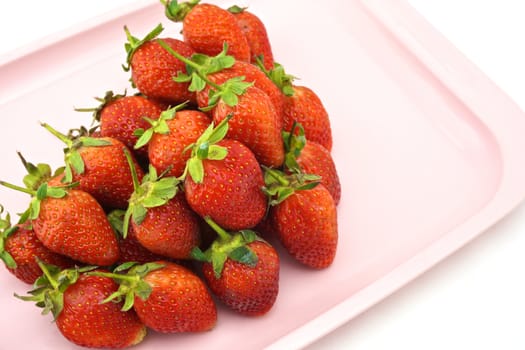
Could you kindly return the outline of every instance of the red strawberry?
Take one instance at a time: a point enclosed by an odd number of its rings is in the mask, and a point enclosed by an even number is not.
[[[118,239],[120,255],[119,263],[130,262],[136,262],[141,264],[149,262],[163,259],[164,257],[154,253],[145,248],[137,239],[134,231],[132,227],[129,226],[126,238],[123,237],[124,233],[124,222],[125,210],[114,210],[108,214],[108,220],[119,239]]]
[[[251,62],[255,63],[257,57],[262,57],[263,62],[266,69],[270,69],[273,68],[273,55],[266,28],[264,24],[259,17],[243,8],[236,6],[232,6],[227,10],[233,13],[237,21],[237,23],[247,38],[251,53]]]
[[[205,114],[199,111],[189,110],[182,110],[170,114],[166,113],[159,119],[159,123],[152,126],[151,138],[148,144],[148,150],[150,164],[154,166],[159,173],[165,173],[166,176],[182,176],[186,163],[190,156],[190,152],[184,152],[185,148],[195,142],[198,138],[206,129],[210,123],[209,117]]]
[[[207,218],[208,222],[220,236],[205,253],[197,249],[194,252],[194,257],[204,262],[203,267],[203,274],[212,291],[225,305],[242,314],[252,316],[259,316],[265,314],[271,309],[277,298],[279,287],[279,258],[274,248],[266,242],[258,238],[255,232],[250,230],[244,230],[231,234],[216,225],[211,219]]]
[[[107,266],[114,264],[119,259],[119,253],[117,239],[107,219],[103,209],[93,196],[81,190],[58,187],[51,187],[44,183],[36,191],[19,187],[0,180],[0,185],[32,195],[31,207],[24,214],[24,220],[31,219],[32,226],[37,237],[47,248],[56,253],[67,256],[75,260],[88,264]]]
[[[310,88],[302,86],[293,86],[293,95],[289,96],[285,99],[283,119],[283,127],[286,131],[290,131],[294,122],[301,123],[304,128],[307,140],[315,142],[321,145],[331,152],[332,145],[332,137],[331,126],[328,114],[320,99]]]
[[[239,96],[237,105],[231,107],[222,100],[219,101],[217,105],[213,110],[213,120],[217,124],[224,120],[227,116],[232,115],[229,125],[228,137],[240,141],[250,148],[259,162],[264,165],[270,167],[280,167],[284,160],[284,149],[281,134],[281,122],[280,118],[276,112],[270,99],[262,90],[253,86],[247,89],[245,93]]]
[[[332,196],[336,205],[339,203],[341,195],[341,185],[335,164],[329,151],[321,145],[311,141],[312,142],[307,142],[300,155],[297,159],[298,164],[304,173],[315,174],[321,176],[321,183],[325,186]]]
[[[206,3],[198,4],[198,0],[179,4],[177,1],[166,1],[166,14],[168,18],[174,21],[183,23],[183,33],[184,41],[196,51],[208,55],[215,55],[221,52],[223,48],[223,44],[227,43],[229,47],[229,54],[239,60],[249,62],[251,56],[248,41],[241,29],[237,24],[234,15],[218,6]]]
[[[188,269],[177,264],[165,261],[158,261],[146,264],[134,266],[128,263],[116,268],[117,273],[104,275],[113,278],[121,285],[119,290],[120,294],[113,295],[113,297],[125,297],[126,301],[125,310],[133,308],[146,326],[158,332],[165,333],[196,332],[208,331],[215,326],[217,318],[217,310],[212,298],[203,281],[196,275]],[[130,267],[133,267],[125,274],[118,273]]]
[[[202,217],[209,217],[222,227],[232,230],[237,230],[252,227],[261,221],[265,214],[267,202],[261,189],[264,184],[262,172],[254,154],[244,145],[236,140],[222,139],[228,130],[228,117],[213,130],[213,123],[193,147],[192,156],[188,162],[188,172],[190,176],[186,176],[184,183],[184,192],[190,207]]]
[[[336,167],[331,155],[327,149],[315,142],[306,140],[304,130],[300,124],[295,124],[292,128],[291,132],[284,132],[283,137],[286,150],[286,166],[290,172],[320,175],[321,179],[320,182],[325,186],[332,196],[336,205],[339,203],[341,195],[341,186]]]
[[[53,312],[56,325],[63,336],[74,344],[86,347],[103,348],[125,348],[140,343],[146,335],[146,329],[134,311],[120,311],[123,306],[123,302],[104,303],[104,300],[118,290],[118,285],[111,278],[91,275],[85,271],[93,270],[93,267],[60,271],[57,267],[48,265],[40,264],[45,274],[37,282],[36,289],[31,292],[32,296],[20,297],[24,300],[37,302],[37,306],[44,307],[43,313]],[[90,273],[104,273],[102,269]]]
[[[75,265],[74,261],[62,255],[57,254],[49,250],[39,241],[34,232],[27,224],[11,226],[9,214],[8,213],[4,219],[0,218],[0,259],[3,260],[8,270],[17,278],[29,284],[33,284],[37,278],[41,276],[42,272],[37,263],[37,259],[49,264],[57,265],[62,268],[71,267]],[[4,210],[0,205],[0,213]]]
[[[221,70],[221,71],[208,75],[208,79],[217,84],[223,84],[230,79],[237,77],[244,77],[244,81],[253,83],[253,85],[266,93],[271,100],[281,120],[284,106],[284,101],[285,97],[277,85],[260,69],[254,65],[243,61],[236,61],[231,68]],[[208,106],[208,98],[210,90],[210,86],[208,84],[203,90],[198,92],[196,97],[198,105],[202,108]],[[279,122],[283,123],[280,119]]]
[[[143,179],[142,183],[138,184],[138,179],[132,167],[132,161],[130,157],[129,160],[135,189],[129,200],[129,205],[124,218],[124,237],[126,237],[130,222],[136,237],[140,244],[153,253],[177,259],[189,258],[192,248],[198,245],[200,241],[198,220],[196,215],[189,207],[183,194],[178,192],[178,179],[174,177],[159,178],[154,167],[150,165],[149,172]]]
[[[337,218],[336,205],[330,193],[322,184],[310,183],[301,183],[300,177],[284,178],[277,170],[268,169],[266,174],[267,184],[266,192],[272,196],[270,213],[273,224],[280,240],[287,251],[298,261],[307,266],[318,269],[326,268],[331,265],[335,257],[338,239]],[[284,182],[293,186],[283,186]]]
[[[66,167],[62,181],[66,183],[73,182],[79,182],[78,188],[91,194],[104,208],[118,208],[123,209],[127,207],[129,197],[133,191],[133,184],[124,150],[126,146],[116,139],[108,137],[96,138],[80,136],[77,138],[71,139],[55,130],[46,124],[42,125],[67,145],[65,159]],[[133,157],[135,166],[139,179],[143,177],[143,171]]]
[[[128,39],[126,46],[127,53],[128,53],[126,70],[131,69],[132,75],[132,81],[140,92],[147,96],[173,105],[188,101],[194,101],[195,97],[194,93],[188,91],[189,84],[177,82],[173,81],[172,77],[177,75],[179,72],[186,73],[186,67],[184,63],[171,55],[159,45],[156,38],[163,30],[162,25],[159,24],[151,33],[147,34],[144,39],[140,40],[132,36],[129,32],[127,28],[125,28]],[[174,38],[163,38],[162,40],[175,51],[186,57],[192,56],[195,52],[191,47],[182,41]]]
[[[91,109],[87,108],[81,109],[77,109],[77,111],[93,111],[94,119],[100,122],[100,137],[110,137],[119,140],[129,148],[133,149],[138,139],[134,132],[138,129],[146,129],[150,125],[145,118],[152,120],[157,120],[164,109],[160,103],[147,98],[141,95],[123,96],[125,95],[115,95],[112,91],[108,91],[104,98],[96,98],[102,103],[97,108]],[[142,159],[147,159],[147,146],[134,151]]]

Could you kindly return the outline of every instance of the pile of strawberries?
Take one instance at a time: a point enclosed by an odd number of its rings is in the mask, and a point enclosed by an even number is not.
[[[142,39],[135,38],[125,27],[127,60],[123,67],[130,72],[135,95],[106,93],[99,106],[92,109],[97,127],[73,129],[63,133],[44,123],[43,127],[64,143],[64,166],[54,172],[45,164],[32,164],[19,155],[28,173],[23,180],[24,186],[1,182],[4,186],[27,193],[30,197],[28,208],[15,224],[0,205],[0,257],[13,275],[35,287],[27,295],[21,297],[52,313],[59,331],[73,343],[88,347],[121,348],[137,344],[144,338],[147,328],[166,333],[208,331],[217,323],[217,301],[242,315],[261,316],[272,308],[278,296],[280,263],[278,253],[264,238],[277,237],[285,252],[301,264],[314,269],[328,268],[334,260],[338,239],[336,207],[341,197],[340,183],[331,154],[332,137],[328,115],[317,95],[309,87],[294,85],[294,79],[274,59],[264,25],[255,14],[236,6],[228,9],[192,0],[185,3],[162,1],[167,17],[182,24],[183,40],[159,36],[164,28],[160,25]]]

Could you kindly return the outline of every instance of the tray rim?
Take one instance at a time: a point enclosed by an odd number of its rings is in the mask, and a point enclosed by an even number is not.
[[[476,214],[408,260],[404,262],[385,275],[333,307],[282,337],[266,348],[274,350],[279,349],[303,348],[347,322],[404,286],[467,244],[516,208],[525,198],[525,183],[519,184],[517,178],[525,176],[525,167],[519,167],[518,162],[513,162],[519,154],[511,149],[509,144],[501,144],[503,160],[503,178],[499,189],[492,200]],[[470,108],[475,111],[482,110],[486,106],[479,103],[486,96],[496,101],[494,110],[505,106],[507,113],[506,118],[521,118],[525,131],[525,113],[494,83],[451,43],[429,23],[405,0],[391,0],[387,2],[380,0],[356,0],[373,16],[384,24],[388,31],[412,53],[456,96]],[[128,5],[120,7],[56,33],[47,36],[41,40],[21,47],[0,56],[0,72],[19,58],[45,51],[63,40],[77,36],[118,18],[129,16],[145,8],[159,5],[149,0],[137,0]],[[425,37],[445,48],[447,52],[441,52],[418,46],[403,28],[424,25]],[[465,74],[455,75],[443,68],[443,63],[452,62],[456,65],[465,68]],[[474,77],[483,84],[473,86],[467,91],[461,85],[470,81]],[[496,139],[501,142],[502,134],[496,134]],[[483,119],[488,124],[491,131],[490,120]],[[510,162],[506,161],[510,153]],[[402,21],[404,16],[408,23]],[[393,11],[397,14],[391,17]],[[520,143],[525,146],[525,140]]]
[[[498,189],[493,198],[478,212],[419,252],[361,290],[279,339],[264,349],[273,350],[283,350],[291,348],[303,348],[338,328],[408,284],[482,234],[519,206],[525,200],[525,182],[519,182],[519,177],[525,176],[525,169],[522,165],[525,157],[513,148],[516,144],[508,141],[508,137],[525,147],[525,141],[516,133],[516,129],[525,130],[525,114],[511,98],[449,41],[405,0],[391,0],[387,2],[379,0],[357,0],[370,15],[383,24],[387,31],[424,65],[434,76],[478,117],[483,121],[494,135],[500,149],[503,162],[502,178]],[[495,126],[494,114],[480,116],[480,112],[493,112],[499,110],[506,110],[505,117],[521,123],[521,127],[504,129]],[[448,64],[456,66],[457,70],[453,73],[445,68]],[[490,111],[486,111],[488,101],[492,101]],[[429,42],[425,48],[419,44],[423,41]],[[473,79],[477,83],[471,86]]]

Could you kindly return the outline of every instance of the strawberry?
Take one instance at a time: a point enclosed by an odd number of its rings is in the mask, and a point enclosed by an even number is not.
[[[84,191],[65,187],[53,187],[44,183],[35,191],[0,181],[3,186],[29,194],[33,197],[29,208],[23,215],[22,222],[30,218],[33,229],[37,237],[45,247],[56,253],[67,256],[75,260],[88,264],[107,266],[114,264],[119,259],[119,253],[117,240],[103,209],[93,196]]]
[[[313,174],[319,175],[321,178],[320,182],[325,186],[332,196],[336,205],[339,203],[341,195],[341,185],[335,164],[329,151],[318,143],[306,140],[304,130],[298,122],[292,128],[291,132],[283,132],[283,137],[286,150],[286,159],[285,164],[289,171],[300,173]]]
[[[74,344],[86,347],[103,348],[125,348],[140,343],[146,335],[146,329],[134,311],[120,311],[123,306],[123,302],[103,303],[104,300],[118,290],[118,284],[110,278],[99,276],[91,275],[86,271],[97,272],[104,272],[104,270],[98,270],[92,271],[95,267],[87,267],[78,269],[61,270],[55,266],[39,263],[44,273],[37,281],[35,289],[30,292],[30,296],[18,297],[27,301],[36,301],[36,305],[44,308],[43,315],[52,312],[58,329],[64,337]]]
[[[251,53],[247,38],[238,25],[234,15],[226,10],[214,5],[205,3],[201,4],[194,0],[189,2],[179,4],[177,1],[164,1],[166,5],[166,14],[168,18],[174,21],[183,23],[183,27],[182,32],[185,42],[197,52],[209,55],[215,55],[221,52],[224,43],[227,43],[230,48],[229,53],[237,59],[243,61],[250,62]]]
[[[271,309],[277,298],[279,287],[279,258],[274,248],[269,244],[258,237],[254,231],[244,230],[233,233],[228,233],[213,222],[209,217],[205,220],[212,226],[219,236],[207,251],[203,252],[196,248],[193,253],[196,259],[204,262],[202,267],[204,277],[213,293],[226,305],[238,313],[250,316],[260,316],[267,313]]]
[[[165,261],[155,261],[144,265],[124,264],[116,268],[114,274],[99,274],[103,276],[111,277],[120,284],[119,291],[105,300],[107,301],[124,297],[126,301],[123,310],[134,309],[143,323],[148,327],[158,332],[165,333],[196,332],[208,331],[215,326],[217,318],[217,311],[213,300],[203,281],[190,270],[177,264]],[[128,269],[128,273],[121,273]]]
[[[272,102],[276,111],[279,116],[279,122],[282,122],[282,116],[285,96],[279,88],[263,71],[253,64],[241,61],[236,61],[233,66],[215,73],[208,75],[208,79],[215,84],[223,84],[230,79],[237,77],[244,77],[244,81],[253,83],[253,85],[266,93]],[[208,84],[202,91],[197,92],[196,98],[197,100],[198,106],[202,108],[208,106],[208,98],[211,88]]]
[[[150,165],[149,173],[143,178],[143,182],[139,184],[138,179],[132,165],[132,160],[129,156],[129,161],[135,189],[129,200],[129,205],[124,218],[124,238],[126,238],[130,222],[137,240],[140,244],[153,253],[177,259],[189,258],[191,249],[200,243],[199,226],[196,214],[191,211],[183,194],[178,192],[179,179],[172,177],[159,178],[154,167]]]
[[[251,56],[251,62],[255,64],[257,57],[261,57],[264,63],[266,69],[273,69],[273,55],[271,46],[265,25],[258,16],[253,13],[246,10],[246,8],[242,8],[238,6],[233,6],[227,9],[235,16],[237,23],[246,37],[250,48]]]
[[[128,228],[127,236],[124,239],[124,221],[125,211],[117,209],[110,212],[107,216],[108,220],[118,237],[119,248],[120,254],[119,263],[121,263],[133,261],[141,264],[153,261],[164,259],[164,257],[147,250],[137,239],[132,226]]]
[[[301,123],[304,127],[306,138],[321,145],[331,152],[332,140],[331,126],[328,114],[320,99],[310,88],[302,86],[293,86],[293,95],[289,96],[285,99],[283,119],[283,129],[290,131],[294,122]]]
[[[116,95],[111,91],[107,91],[104,98],[96,98],[101,104],[95,108],[91,108],[75,109],[78,111],[89,111],[93,112],[94,120],[99,121],[100,137],[109,137],[114,138],[120,141],[132,150],[138,139],[134,132],[138,129],[145,129],[149,127],[147,120],[157,120],[164,109],[162,104],[156,101],[147,98],[141,95],[133,95],[129,96],[123,95]],[[147,159],[147,147],[143,147],[135,150],[135,154],[142,159]]]
[[[264,165],[271,167],[277,167],[281,166],[284,160],[284,149],[281,136],[281,127],[280,118],[277,114],[269,97],[261,90],[253,86],[239,97],[238,105],[232,107],[228,106],[222,99],[213,110],[213,120],[217,125],[229,115],[233,116],[229,123],[229,130],[227,136],[232,139],[240,141],[250,148],[259,162]]]
[[[210,123],[209,117],[202,112],[193,110],[177,110],[183,106],[177,106],[162,113],[159,119],[151,123],[150,128],[143,131],[138,132],[141,136],[137,143],[136,147],[140,147],[144,144],[148,144],[148,153],[150,164],[154,166],[159,173],[163,173],[167,176],[181,176],[184,170],[186,162],[189,158],[189,152],[185,152],[185,148],[189,145],[194,143],[197,139],[206,129]]]
[[[338,239],[337,222],[337,212],[335,203],[330,193],[323,185],[318,183],[318,176],[315,182],[308,182],[313,178],[308,175],[297,175],[287,177],[282,173],[274,169],[267,169],[265,174],[267,186],[265,191],[271,198],[270,216],[279,239],[285,248],[298,262],[311,268],[320,269],[326,268],[331,265],[335,257]]]
[[[192,148],[192,155],[187,164],[187,171],[190,176],[185,176],[184,187],[184,192],[190,207],[202,217],[209,217],[222,227],[232,230],[237,230],[252,227],[261,221],[265,214],[267,203],[265,196],[261,189],[264,183],[261,169],[254,155],[247,146],[236,140],[223,139],[228,131],[228,117],[215,128],[213,122]]]
[[[123,209],[127,207],[129,197],[133,191],[133,184],[124,152],[126,146],[116,139],[108,137],[96,138],[79,136],[72,139],[60,133],[48,125],[42,124],[46,129],[66,144],[65,155],[66,166],[62,183],[78,182],[81,190],[88,192],[105,208],[116,208]],[[135,166],[139,179],[143,177],[143,172],[133,156]]]
[[[75,262],[67,257],[57,254],[49,250],[39,241],[34,232],[28,224],[23,224],[11,226],[9,214],[4,218],[0,218],[0,259],[3,260],[8,270],[16,277],[20,280],[32,285],[42,272],[37,263],[37,259],[55,265],[65,268],[74,266]],[[0,204],[0,215],[3,211],[3,207]]]
[[[174,105],[187,101],[194,101],[195,97],[194,93],[188,90],[188,84],[173,81],[172,77],[177,75],[180,72],[186,72],[185,64],[165,51],[158,43],[156,38],[164,30],[160,23],[153,31],[149,33],[141,40],[131,35],[126,26],[125,29],[128,41],[126,45],[127,57],[127,65],[123,66],[126,71],[131,70],[132,75],[131,80],[140,92],[148,97]],[[186,57],[192,56],[195,52],[192,48],[183,41],[170,37],[161,39],[175,51]]]
[[[303,86],[294,85],[295,77],[286,73],[283,66],[277,63],[274,64],[274,68],[267,70],[261,60],[258,60],[258,66],[281,90],[285,96],[283,108],[283,130],[290,131],[294,123],[299,123],[303,126],[306,136],[309,141],[313,141],[321,145],[331,152],[332,146],[332,138],[331,125],[328,114],[318,95],[310,88]]]

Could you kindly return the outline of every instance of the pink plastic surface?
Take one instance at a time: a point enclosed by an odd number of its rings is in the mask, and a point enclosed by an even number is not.
[[[322,13],[317,7],[302,5],[302,1],[246,1],[266,23],[276,59],[291,73],[302,78],[297,83],[314,88],[330,113],[334,138],[333,155],[342,181],[343,193],[339,209],[340,244],[334,265],[325,271],[314,271],[301,267],[283,253],[280,292],[276,305],[269,314],[260,318],[241,317],[221,307],[217,328],[205,334],[163,335],[152,333],[135,349],[201,349],[212,344],[214,349],[237,347],[283,349],[297,348],[307,344],[357,315],[431,267],[471,240],[514,208],[525,197],[525,116],[510,99],[459,53],[409,6],[401,0],[324,1]],[[19,51],[0,59],[0,95],[2,122],[0,179],[20,184],[24,172],[15,151],[21,151],[29,161],[61,165],[62,145],[38,125],[42,120],[62,130],[90,123],[90,116],[73,111],[74,107],[93,106],[93,96],[102,96],[107,89],[120,92],[129,87],[128,76],[119,66],[125,61],[123,24],[140,37],[159,22],[166,24],[165,36],[179,36],[180,26],[164,20],[161,6],[157,3],[130,9],[81,25],[74,31],[43,41],[36,49]],[[24,294],[29,288],[2,268],[0,272],[0,349],[24,349],[59,350],[76,348],[60,335],[48,316],[43,318],[33,305],[14,298],[13,293]],[[22,211],[27,204],[28,197],[0,187],[0,201],[13,213]],[[278,5],[282,9],[277,14],[270,9]]]

